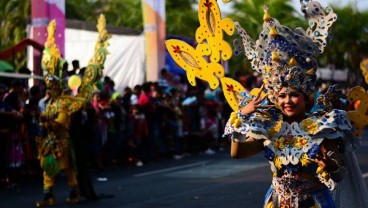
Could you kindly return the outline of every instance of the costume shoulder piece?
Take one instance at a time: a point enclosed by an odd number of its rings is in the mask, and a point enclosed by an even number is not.
[[[311,116],[301,122],[302,129],[312,135],[329,139],[341,138],[345,137],[344,132],[349,132],[353,129],[348,118],[346,111],[342,110],[335,109],[319,117],[315,116]]]
[[[303,120],[301,123],[301,127],[307,132],[312,135],[320,136],[328,139],[339,138],[344,138],[344,132],[349,132],[353,130],[352,126],[349,119],[348,114],[345,110],[346,108],[344,102],[346,102],[346,97],[338,86],[339,85],[331,85],[325,93],[319,96],[316,100],[316,111],[310,114],[307,119]]]
[[[346,112],[346,107],[344,104],[346,97],[338,86],[339,85],[331,85],[325,93],[320,95],[316,100],[316,111],[310,114],[307,119],[303,120],[301,123],[301,127],[307,132],[311,135],[317,135],[328,139],[339,138],[344,138],[344,132],[350,131],[353,129]]]
[[[77,97],[64,95],[59,98],[57,102],[58,111],[59,110],[61,110],[68,113],[69,115],[74,112],[79,110],[84,104],[86,99]]]
[[[275,134],[279,132],[282,126],[283,121],[281,112],[275,108],[268,108],[270,109],[265,109],[254,113],[249,116],[242,115],[240,111],[232,113],[225,127],[224,136],[229,135],[235,133],[239,133],[244,135],[247,137],[251,137],[255,139],[268,139],[272,138]]]

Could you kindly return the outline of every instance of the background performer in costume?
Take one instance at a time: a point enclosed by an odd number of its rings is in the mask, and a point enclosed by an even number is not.
[[[108,40],[110,37],[105,28],[106,26],[105,17],[101,14],[97,26],[99,34],[94,53],[86,69],[82,80],[76,76],[68,79],[69,90],[63,78],[62,69],[63,62],[59,51],[55,43],[55,20],[51,21],[48,27],[48,35],[42,59],[42,67],[47,72],[45,79],[48,90],[50,93],[50,99],[47,104],[45,111],[41,114],[41,125],[44,130],[44,134],[37,139],[39,157],[43,173],[44,200],[35,203],[39,207],[54,205],[56,201],[53,191],[55,176],[61,171],[65,172],[71,191],[67,203],[73,204],[78,202],[79,198],[79,193],[75,163],[73,144],[70,138],[69,131],[72,113],[80,109],[84,104],[90,100],[92,94],[93,84],[101,78],[103,66],[107,53]],[[71,96],[70,90],[74,91],[78,90],[77,96]]]

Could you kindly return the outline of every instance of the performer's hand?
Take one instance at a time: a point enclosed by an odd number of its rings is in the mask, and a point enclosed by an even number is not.
[[[328,172],[337,170],[338,168],[337,164],[328,156],[328,152],[327,151],[323,145],[321,145],[321,154],[317,154],[316,158],[311,160],[314,162],[319,166],[319,169],[328,171]]]
[[[261,94],[263,91],[264,85],[262,85],[258,94],[246,105],[241,109],[241,113],[244,115],[250,115],[255,112],[260,108],[267,108],[272,107],[268,105],[266,106],[261,106],[261,103],[266,99],[267,95],[267,94],[262,97],[261,98]]]

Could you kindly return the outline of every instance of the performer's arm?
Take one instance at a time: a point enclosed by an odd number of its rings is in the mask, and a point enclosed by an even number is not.
[[[263,140],[256,139],[249,137],[244,140],[243,142],[241,138],[238,138],[246,135],[237,134],[233,134],[233,136],[231,142],[231,157],[237,159],[250,157],[257,154],[258,153],[264,149]]]

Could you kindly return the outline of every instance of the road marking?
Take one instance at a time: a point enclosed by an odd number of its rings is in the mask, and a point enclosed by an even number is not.
[[[368,177],[368,173],[364,173],[363,175],[362,173],[363,178],[364,178]]]
[[[170,177],[189,178],[218,178],[236,174],[244,171],[249,170],[265,167],[270,165],[267,163],[259,163],[261,162],[253,163],[240,163],[236,161],[222,161],[224,162],[220,162],[206,165],[187,169],[170,172],[171,173],[169,173],[165,175]]]
[[[170,168],[163,169],[154,171],[151,171],[143,173],[133,175],[133,177],[141,177],[151,175],[162,173],[173,171],[181,169],[193,167],[198,166],[204,165],[209,161],[204,161],[200,162],[184,165],[174,167]]]

